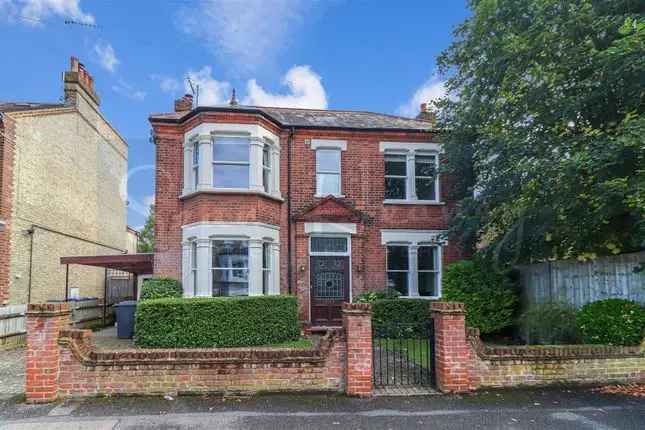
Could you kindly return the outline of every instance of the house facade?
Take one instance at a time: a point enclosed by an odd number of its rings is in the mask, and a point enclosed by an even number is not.
[[[301,320],[315,326],[339,325],[341,317],[341,303],[369,290],[393,287],[407,297],[441,297],[441,276],[444,265],[461,257],[461,248],[447,237],[447,225],[452,204],[446,200],[448,181],[437,172],[443,150],[430,121],[365,112],[277,108],[231,105],[193,108],[192,97],[185,96],[175,102],[175,112],[150,115],[156,149],[156,183],[155,274],[182,279],[185,297],[278,294],[292,294],[298,296]]]
[[[94,87],[92,76],[76,58],[72,58],[70,68],[64,74],[64,101],[60,103],[0,102],[0,305],[42,302],[65,299],[66,294],[97,297],[103,297],[105,270],[73,265],[68,273],[60,261],[61,257],[75,255],[118,254],[126,251],[126,196],[121,192],[127,173],[128,148],[125,141],[103,116],[99,109],[100,102]]]

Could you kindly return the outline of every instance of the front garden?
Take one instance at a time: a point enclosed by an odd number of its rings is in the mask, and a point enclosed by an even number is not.
[[[466,303],[466,325],[479,329],[484,342],[499,345],[574,345],[587,344],[625,346],[636,346],[641,344],[645,333],[645,307],[632,301],[613,298],[590,303],[579,309],[560,303],[550,303],[526,305],[521,302],[519,288],[513,273],[494,270],[492,264],[483,259],[478,259],[456,262],[447,266],[443,275],[442,290],[442,300]],[[369,291],[357,297],[357,301],[373,303],[373,326],[390,339],[408,339],[417,337],[430,317],[430,300],[399,298],[398,292],[392,290]],[[400,342],[392,341],[394,345],[405,345],[406,341]]]

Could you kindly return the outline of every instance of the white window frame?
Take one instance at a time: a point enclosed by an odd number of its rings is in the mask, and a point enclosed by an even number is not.
[[[272,243],[265,240],[262,244],[262,295],[268,295],[270,291],[271,282],[272,276],[272,251],[271,249]],[[265,266],[265,259],[267,262],[267,265]]]
[[[193,239],[190,243],[190,283],[192,291],[190,295],[195,296],[197,292],[198,274],[197,248],[197,241]]]
[[[251,186],[251,172],[252,168],[251,157],[251,139],[247,136],[228,136],[220,135],[218,136],[213,136],[211,144],[212,146],[211,154],[212,159],[211,163],[212,167],[211,186],[215,189],[233,189],[248,190]],[[237,139],[244,140],[248,148],[248,161],[215,160],[214,154],[218,139]],[[215,183],[215,175],[217,166],[247,166],[248,169],[247,174],[247,180],[248,186],[244,187],[227,187],[217,186]]]
[[[270,266],[272,270],[270,276],[269,295],[275,295],[280,294],[280,257],[279,226],[256,222],[199,222],[182,226],[182,281],[185,297],[212,297],[213,274],[212,245],[213,240],[238,240],[248,242],[249,253],[248,268],[249,278],[248,276],[249,296],[255,296],[262,295],[263,267],[263,244],[268,243],[270,247]],[[191,280],[192,272],[192,241],[197,242],[197,286],[196,291],[192,290]]]
[[[344,140],[318,139],[313,139],[309,142],[312,150],[314,150],[315,176],[315,187],[316,191],[315,196],[317,198],[322,198],[331,195],[337,197],[344,197],[342,190],[343,189],[342,182],[342,152],[347,150],[347,142]],[[338,151],[338,158],[339,160],[338,171],[318,171],[318,151]],[[323,193],[318,188],[318,174],[338,174],[338,188],[337,193]]]
[[[200,159],[199,148],[200,142],[198,141],[194,141],[192,147],[192,184],[195,189],[199,186],[199,175]]]
[[[384,162],[387,155],[399,156],[406,155],[406,194],[405,199],[384,199],[384,204],[426,204],[431,205],[440,204],[444,204],[441,200],[440,176],[439,171],[440,155],[443,151],[442,144],[427,142],[380,142],[379,147],[380,152],[384,153]],[[415,156],[434,156],[436,173],[435,178],[435,199],[431,200],[425,199],[418,199],[416,189],[416,165]]]
[[[385,201],[399,201],[403,200],[403,201],[407,200],[410,192],[409,179],[409,173],[408,162],[406,153],[402,152],[387,152],[384,156],[385,163],[389,162],[388,161],[388,157],[403,157],[403,160],[406,164],[406,173],[404,176],[398,175],[384,175],[385,179],[390,178],[403,178],[405,186],[405,197],[402,199],[385,199]]]
[[[186,198],[195,193],[237,193],[259,194],[279,201],[283,201],[280,191],[280,140],[279,136],[258,124],[212,123],[203,123],[196,126],[184,134],[184,186],[180,198]],[[217,138],[241,138],[249,140],[249,158],[248,162],[220,160],[213,160],[213,151]],[[217,165],[248,165],[249,174],[248,187],[234,188],[214,186],[214,171]],[[268,145],[270,166],[269,185],[269,192],[265,191],[263,158],[265,145]],[[192,157],[194,150],[193,143],[199,142],[198,146],[200,166],[197,181],[192,168],[193,162]]]
[[[309,236],[309,256],[349,256],[351,259],[351,236],[348,234],[338,234],[320,233],[316,233]],[[312,250],[312,240],[315,238],[341,238],[346,239],[347,247],[345,252],[316,252]]]
[[[417,298],[433,300],[440,299],[442,295],[443,249],[448,243],[446,239],[447,231],[443,230],[418,230],[396,229],[385,229],[381,231],[381,243],[385,248],[386,262],[385,269],[386,281],[388,272],[387,257],[387,246],[406,246],[408,249],[408,295],[401,297],[408,298]],[[418,293],[418,279],[419,275],[418,264],[418,248],[423,246],[436,247],[436,270],[432,271],[437,273],[437,295],[433,296],[420,296]],[[420,272],[430,272],[427,269]]]
[[[250,295],[251,271],[251,254],[250,256],[251,248],[249,239],[236,237],[227,238],[223,237],[215,237],[210,240],[210,260],[209,269],[210,277],[211,297],[245,297]],[[224,242],[222,241],[241,242],[245,242],[247,250],[247,268],[223,267],[213,267],[213,250],[214,242]],[[228,295],[221,295],[216,296],[212,294],[213,289],[214,275],[214,271],[233,271],[235,270],[242,270],[246,271],[247,295],[241,295],[232,296]]]
[[[272,146],[268,143],[264,143],[262,150],[262,184],[264,192],[270,194],[272,190]]]
[[[322,148],[316,150],[316,166],[315,170],[316,182],[316,196],[324,197],[329,195],[338,196],[342,195],[342,167],[342,154],[339,149],[331,148]],[[319,169],[318,157],[326,153],[333,153],[338,155],[338,163],[337,170],[323,170]],[[323,192],[319,187],[319,183],[318,178],[322,175],[328,175],[326,176],[334,175],[338,177],[338,188],[333,192]]]

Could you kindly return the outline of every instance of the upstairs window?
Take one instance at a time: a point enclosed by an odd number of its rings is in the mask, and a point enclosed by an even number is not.
[[[407,193],[407,163],[405,155],[392,155],[385,155],[385,199],[406,199]]]
[[[318,149],[316,152],[316,193],[318,196],[335,195],[337,196],[341,194],[341,151],[337,149]]]
[[[271,193],[271,172],[272,168],[271,163],[271,150],[270,146],[265,144],[263,147],[262,160],[262,174],[263,188],[266,193]]]
[[[217,188],[237,188],[248,189],[250,177],[250,142],[248,138],[240,137],[216,137],[214,140],[212,155],[213,159],[213,186]]]
[[[411,154],[385,154],[385,200],[390,200],[430,202],[436,202],[439,200],[437,167],[438,159],[435,154],[427,154],[416,152]]]
[[[193,185],[196,189],[199,182],[199,142],[197,142],[193,145],[192,156],[192,163],[193,181]]]
[[[416,155],[414,159],[415,165],[415,183],[417,200],[437,200],[436,185],[436,156],[432,155]]]

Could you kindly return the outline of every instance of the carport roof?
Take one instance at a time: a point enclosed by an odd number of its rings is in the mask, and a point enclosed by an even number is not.
[[[100,267],[124,271],[135,274],[149,274],[153,273],[153,258],[154,254],[150,253],[140,253],[136,254],[124,254],[93,256],[77,256],[61,257],[60,262],[66,265],[71,264]]]

